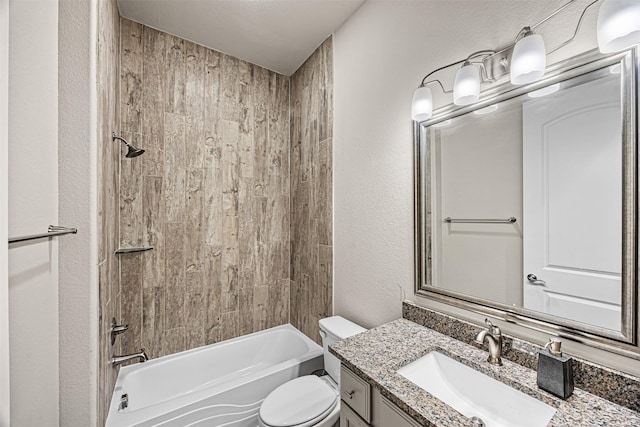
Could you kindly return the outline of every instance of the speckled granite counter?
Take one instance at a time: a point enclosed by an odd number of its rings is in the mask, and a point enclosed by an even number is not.
[[[576,388],[573,395],[565,401],[539,389],[536,384],[536,372],[508,360],[503,360],[503,366],[492,366],[485,361],[488,353],[405,319],[399,319],[347,339],[332,346],[330,350],[351,370],[379,389],[382,394],[422,425],[427,426],[465,427],[470,425],[468,419],[396,372],[401,367],[419,358],[432,350],[437,350],[469,366],[542,401],[556,408],[556,412],[549,425],[553,427],[600,426],[640,426],[640,413],[628,409]]]

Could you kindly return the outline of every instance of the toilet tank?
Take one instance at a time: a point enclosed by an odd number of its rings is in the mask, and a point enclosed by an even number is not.
[[[334,355],[330,354],[328,347],[336,342],[365,331],[366,329],[340,316],[334,316],[325,318],[319,320],[320,333],[322,338],[324,357],[325,370],[337,384],[340,384],[340,361]]]

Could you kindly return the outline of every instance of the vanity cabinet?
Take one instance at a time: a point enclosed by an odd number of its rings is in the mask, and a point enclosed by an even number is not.
[[[381,395],[378,389],[372,386],[343,365],[341,365],[341,397],[342,401],[340,417],[340,427],[421,427],[417,423],[394,404]]]
[[[394,404],[382,396],[378,394],[380,398],[376,405],[377,409],[374,426],[378,427],[419,427],[421,426]]]
[[[366,427],[371,426],[363,420],[343,401],[341,406],[340,415],[340,427]]]
[[[354,373],[344,366],[341,366],[341,388],[340,392],[342,401],[347,403],[355,413],[357,413],[362,419],[368,423],[371,423],[371,386],[365,381],[360,378]]]

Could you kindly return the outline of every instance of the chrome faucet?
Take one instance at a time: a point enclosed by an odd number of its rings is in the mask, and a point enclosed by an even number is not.
[[[114,356],[111,363],[113,367],[117,366],[135,359],[139,359],[138,361],[142,363],[147,361],[148,357],[146,353],[144,348],[142,348],[140,353],[132,354],[130,355]]]
[[[487,360],[490,364],[497,365],[502,365],[501,355],[502,347],[502,337],[500,328],[493,325],[486,317],[485,319],[486,329],[481,330],[476,337],[475,342],[481,345],[484,345],[484,341],[488,339],[489,352],[489,356]]]

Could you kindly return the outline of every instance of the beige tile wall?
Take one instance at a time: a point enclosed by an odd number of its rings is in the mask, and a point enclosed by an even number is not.
[[[122,304],[122,319],[129,323],[129,331],[122,336],[123,353],[135,352],[144,346],[152,358],[188,349],[289,322],[289,207],[289,78],[165,33],[122,18],[121,23],[121,71],[120,75],[121,131],[125,138],[147,151],[140,157],[120,160],[120,243],[122,247],[152,245],[154,251],[120,256]]]
[[[332,141],[333,119],[333,62],[332,39],[328,38],[296,72],[291,78],[291,211],[291,323],[319,343],[318,320],[332,314],[333,269],[332,264]]]
[[[99,238],[99,337],[99,388],[98,417],[100,425],[104,425],[117,373],[109,364],[111,356],[120,351],[119,343],[112,347],[109,338],[109,333],[111,318],[119,318],[120,305],[118,260],[113,254],[118,245],[119,228],[118,223],[118,167],[120,146],[111,141],[111,132],[119,130],[119,102],[117,89],[119,82],[119,45],[120,23],[116,0],[98,1],[98,10],[97,69],[97,102],[98,106],[97,119],[98,144],[99,220],[101,231]]]

